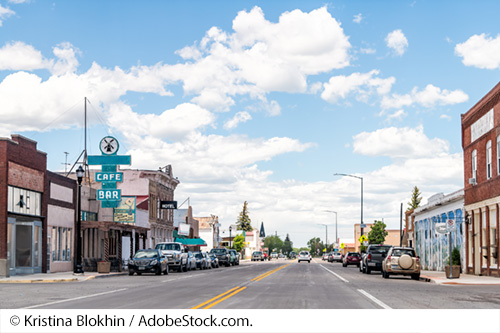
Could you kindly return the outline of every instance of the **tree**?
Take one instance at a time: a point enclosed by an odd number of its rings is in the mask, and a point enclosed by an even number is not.
[[[264,247],[269,249],[269,251],[280,251],[283,247],[283,241],[278,237],[280,236],[271,235],[273,236],[267,236],[264,240]]]
[[[419,190],[417,186],[415,186],[412,192],[410,202],[407,203],[409,206],[407,210],[408,211],[415,209],[420,205],[422,199],[420,190]]]
[[[243,235],[241,234],[239,234],[235,236],[232,243],[232,248],[236,250],[237,252],[241,252],[244,247],[244,243],[245,239]]]
[[[321,241],[319,237],[315,237],[315,238],[310,239],[307,244],[309,246],[311,254],[314,255],[318,255],[318,249],[321,254],[324,248],[324,244]]]
[[[367,236],[370,244],[383,244],[388,233],[385,229],[386,228],[386,224],[384,222],[375,220],[374,224],[372,226],[370,231]]]
[[[287,254],[293,251],[293,243],[290,239],[288,234],[287,234],[283,244],[282,252]]]
[[[254,230],[251,224],[251,220],[248,214],[249,214],[247,206],[248,206],[248,204],[246,200],[243,205],[243,208],[236,223],[237,225],[237,230],[250,231]]]

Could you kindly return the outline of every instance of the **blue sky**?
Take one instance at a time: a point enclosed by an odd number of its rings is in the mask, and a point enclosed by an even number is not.
[[[463,166],[459,117],[497,84],[500,61],[500,41],[497,15],[500,5],[496,1],[76,1],[4,1],[0,2],[0,135],[21,134],[37,141],[39,149],[48,153],[49,170],[64,170],[65,152],[73,163],[83,149],[83,99],[89,97],[89,154],[99,154],[98,141],[108,133],[120,139],[121,154],[132,154],[133,168],[156,169],[169,163],[181,182],[175,194],[179,202],[190,196],[195,216],[218,215],[225,228],[235,222],[245,200],[249,202],[250,215],[256,228],[263,220],[267,231],[284,235],[288,232],[295,245],[302,246],[313,236],[325,237],[323,223],[332,224],[335,218],[324,210],[338,211],[339,238],[353,239],[353,224],[360,221],[360,183],[358,179],[333,176],[334,172],[353,174],[364,178],[364,222],[383,218],[390,229],[399,227],[399,204],[408,202],[413,186],[419,186],[425,199],[438,192],[450,193],[463,187]],[[333,227],[329,229],[329,240],[334,239]]]

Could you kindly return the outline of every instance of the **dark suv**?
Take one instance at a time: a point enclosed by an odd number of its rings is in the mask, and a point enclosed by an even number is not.
[[[210,250],[210,254],[214,254],[217,258],[219,261],[219,265],[221,265],[230,266],[231,262],[230,257],[231,259],[231,256],[228,249],[224,248],[215,248]]]
[[[361,272],[368,274],[372,271],[382,271],[382,263],[392,246],[390,245],[372,244],[368,246],[365,254],[363,256],[359,267]]]

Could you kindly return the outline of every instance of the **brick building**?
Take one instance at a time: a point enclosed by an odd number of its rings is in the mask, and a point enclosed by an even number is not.
[[[384,244],[396,246],[400,246],[400,230],[396,229],[385,229],[388,233],[385,239]],[[354,225],[354,251],[359,253],[361,244],[359,240],[361,236],[361,231],[360,224],[358,223]],[[363,228],[363,235],[367,236],[370,231],[373,224],[366,224],[366,228]]]
[[[467,272],[477,275],[488,275],[500,277],[500,271],[498,263],[498,255],[500,251],[498,222],[499,218],[500,186],[500,82],[468,111],[462,115],[462,143],[464,158],[464,187],[465,197],[464,202],[465,206],[467,229],[465,234],[467,247],[466,256],[466,262]]]
[[[37,143],[19,135],[12,135],[11,138],[0,138],[0,276],[46,272],[47,268],[47,219],[47,197],[44,193],[46,189],[46,168],[47,160],[46,153],[37,150]]]

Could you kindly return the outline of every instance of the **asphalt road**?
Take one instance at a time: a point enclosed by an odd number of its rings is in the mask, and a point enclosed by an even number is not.
[[[369,275],[361,274],[355,266],[344,267],[339,263],[329,263],[316,259],[311,263],[292,261],[281,259],[268,262],[243,262],[238,266],[183,273],[173,272],[168,275],[117,276],[80,282],[31,284],[0,284],[0,309],[26,308],[47,309],[53,308],[58,309],[184,309],[201,308],[224,309],[376,309],[384,308],[401,309],[453,309],[457,308],[472,309],[500,309],[500,291],[497,286],[466,286],[440,285],[412,280],[408,277],[393,277],[384,280],[377,271]]]

